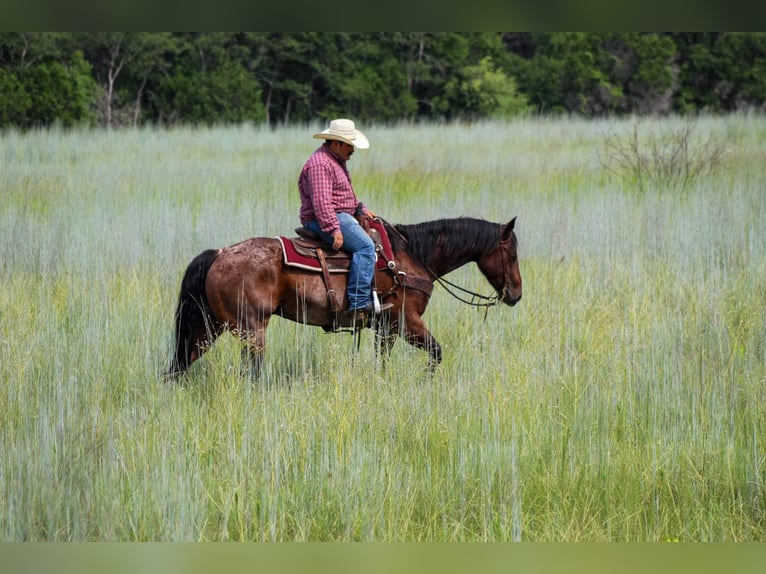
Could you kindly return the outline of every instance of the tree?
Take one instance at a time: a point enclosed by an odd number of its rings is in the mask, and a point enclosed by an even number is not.
[[[14,126],[24,128],[57,124],[68,126],[90,121],[94,85],[90,68],[80,51],[71,52],[63,47],[66,38],[65,34],[3,33],[0,37],[0,64],[5,70],[0,76],[0,127]]]
[[[134,41],[138,46],[135,57],[127,62],[128,72],[135,82],[135,95],[133,109],[133,125],[137,127],[141,114],[142,104],[148,83],[154,74],[166,75],[173,65],[173,57],[179,48],[175,39],[170,33],[141,33],[136,35]]]
[[[698,110],[718,110],[718,104],[715,97],[715,86],[717,82],[714,71],[718,66],[715,56],[711,53],[711,47],[716,41],[718,33],[673,33],[669,35],[674,42],[676,49],[675,63],[678,69],[678,79],[679,85],[674,95],[674,107],[676,111],[683,113]]]
[[[469,63],[470,48],[467,36],[455,33],[421,33],[401,36],[404,57],[411,93],[418,103],[418,117],[435,119],[445,116],[442,94],[444,84],[457,68]]]
[[[509,34],[502,37],[512,54],[507,70],[517,79],[520,91],[529,97],[531,103],[540,113],[568,112],[594,116],[615,113],[665,113],[670,110],[674,83],[673,64],[674,47],[671,41],[656,34],[616,33],[541,33],[537,34]]]
[[[337,65],[326,65],[321,71],[323,78],[320,82],[329,86],[325,96],[317,99],[317,103],[321,102],[322,116],[326,119],[343,115],[348,115],[365,121],[390,122],[414,117],[417,105],[407,86],[407,80],[404,71],[381,40],[381,34],[352,34],[336,36]],[[314,85],[318,89],[321,83],[317,81]]]
[[[621,73],[619,77],[626,100],[622,108],[626,112],[640,114],[665,114],[670,112],[672,107],[672,95],[675,76],[672,65],[675,49],[672,41],[667,37],[655,34],[626,33],[613,35],[615,45],[619,46]]]
[[[491,57],[486,56],[478,64],[462,68],[451,78],[445,84],[443,96],[435,98],[435,107],[442,110],[442,115],[449,116],[453,110],[458,110],[461,117],[472,119],[491,117],[507,118],[524,114],[528,109],[526,98],[517,91],[515,81],[496,67]]]
[[[17,76],[15,72],[0,73],[0,128],[17,127],[27,127],[28,114],[31,104],[30,98],[24,86]]]
[[[61,54],[59,43],[64,34],[56,33],[10,32],[1,32],[0,37],[0,66],[8,71],[28,68],[43,61],[58,58]]]
[[[163,75],[153,87],[154,96],[153,107],[159,121],[167,123],[185,122],[196,124],[234,123],[248,121],[261,123],[265,118],[261,87],[254,74],[248,70],[242,60],[246,60],[246,51],[232,48],[233,35],[220,33],[189,34],[179,38],[175,53],[178,59],[172,73]]]
[[[727,62],[722,75],[727,89],[721,92],[722,107],[728,111],[754,107],[759,107],[763,108],[766,101],[766,33],[726,33],[720,39],[720,47],[721,59]]]
[[[414,32],[385,33],[273,32],[134,33],[124,32],[70,33],[1,32],[0,41],[0,125],[73,125],[96,117],[104,126],[139,125],[144,122],[177,123],[256,122],[296,124],[348,114],[361,121],[385,122],[514,116],[529,109],[537,113],[571,113],[588,117],[612,114],[657,114],[704,111],[721,112],[766,106],[766,33],[436,33]]]
[[[102,89],[104,99],[103,104],[104,122],[106,126],[112,127],[115,120],[115,106],[119,104],[116,99],[117,82],[128,64],[143,55],[147,48],[146,43],[151,35],[143,33],[125,32],[97,32],[81,34],[79,38],[80,46],[91,61],[96,75],[96,79]],[[120,123],[125,120],[121,118]]]

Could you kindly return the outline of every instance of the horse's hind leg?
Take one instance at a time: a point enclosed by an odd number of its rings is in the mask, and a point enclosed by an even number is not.
[[[242,357],[244,365],[246,365],[245,371],[250,380],[254,381],[259,378],[265,349],[266,341],[265,332],[268,324],[268,320],[255,324],[251,324],[246,331],[240,331],[238,334],[245,344],[245,346],[242,351]]]
[[[376,347],[375,345],[376,357],[381,360],[383,367],[387,365],[392,349],[397,339],[398,335],[396,328],[396,323],[391,324],[381,321],[376,324],[375,329]]]
[[[199,359],[211,346],[217,336],[217,332],[212,331],[209,326],[203,325],[196,325],[189,334],[189,336],[177,341],[177,346],[176,353],[167,372],[167,378],[173,379],[185,373],[195,361]]]

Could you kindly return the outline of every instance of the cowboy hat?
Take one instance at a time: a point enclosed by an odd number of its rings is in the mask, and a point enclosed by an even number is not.
[[[329,128],[313,136],[312,138],[328,140],[338,140],[354,146],[359,149],[365,149],[369,148],[369,142],[366,136],[360,131],[356,129],[353,121],[348,119],[336,119],[331,121]]]

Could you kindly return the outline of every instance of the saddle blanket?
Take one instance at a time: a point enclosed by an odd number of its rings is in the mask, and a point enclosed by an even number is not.
[[[328,271],[332,273],[347,273],[351,259],[349,255],[342,251],[335,251],[326,243],[300,237],[288,238],[284,236],[276,236],[282,247],[284,264],[307,270],[321,272],[322,268],[316,253],[316,248],[322,248],[328,265]],[[371,220],[369,233],[376,246],[376,269],[386,269],[389,261],[393,261],[393,253],[388,236],[382,223],[376,220]]]

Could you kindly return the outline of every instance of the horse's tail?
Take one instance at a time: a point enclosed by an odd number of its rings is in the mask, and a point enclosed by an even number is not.
[[[209,306],[205,290],[205,280],[212,265],[220,251],[216,249],[209,249],[199,254],[188,266],[182,281],[177,308],[175,314],[175,353],[166,376],[172,378],[184,372],[197,357],[200,353],[199,344],[206,340],[208,331],[214,328],[212,324],[215,320]]]

